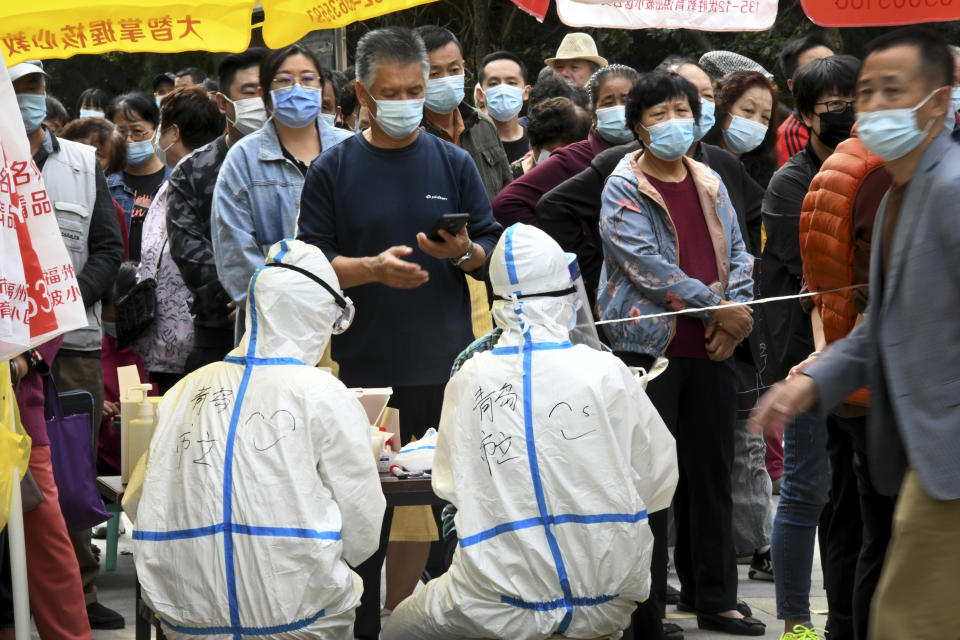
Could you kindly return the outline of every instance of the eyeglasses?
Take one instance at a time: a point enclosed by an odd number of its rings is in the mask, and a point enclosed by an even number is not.
[[[298,82],[302,85],[311,85],[319,83],[320,78],[318,74],[310,72],[306,72],[301,74],[298,78],[292,74],[286,73],[277,74],[271,82],[279,88],[289,87]]]
[[[133,142],[140,142],[152,139],[155,132],[154,130],[126,130],[117,128],[126,141]]]
[[[826,106],[826,113],[839,113],[844,111],[849,108],[851,108],[855,105],[855,101],[834,100],[824,102],[816,103],[813,106]]]

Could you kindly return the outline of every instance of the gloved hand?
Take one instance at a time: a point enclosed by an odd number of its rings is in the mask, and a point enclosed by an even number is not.
[[[442,530],[443,539],[449,539],[452,537],[456,537],[456,528],[454,519],[457,512],[457,507],[452,504],[447,504],[443,509],[441,514]]]

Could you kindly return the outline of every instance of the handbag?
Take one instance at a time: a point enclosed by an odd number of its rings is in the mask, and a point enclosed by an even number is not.
[[[26,513],[38,508],[45,498],[40,487],[30,469],[28,468],[20,483],[22,511]]]
[[[158,307],[157,302],[157,282],[155,277],[149,277],[135,284],[129,291],[118,297],[115,303],[115,313],[117,348],[123,349],[129,346],[141,336],[156,320]],[[158,274],[167,241],[166,237],[160,250],[154,275]]]
[[[44,377],[45,417],[54,477],[58,490],[60,507],[69,532],[84,530],[108,520],[110,516],[106,511],[101,497],[96,488],[96,473],[93,446],[92,423],[89,414],[63,415],[63,410],[52,376],[48,375]]]

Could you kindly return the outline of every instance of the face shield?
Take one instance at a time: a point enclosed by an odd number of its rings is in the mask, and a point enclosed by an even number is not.
[[[306,270],[291,264],[276,262],[265,264],[268,267],[278,267],[288,269],[297,272],[318,284],[332,296],[337,307],[337,311],[332,330],[332,335],[339,335],[345,332],[352,323],[355,316],[355,308],[351,300],[342,293],[336,290],[316,275]]]
[[[575,319],[569,333],[571,343],[576,344],[582,344],[598,350],[602,350],[601,342],[596,327],[594,318],[580,270],[576,255],[572,253],[567,253],[568,269],[576,291],[570,295],[575,311]]]

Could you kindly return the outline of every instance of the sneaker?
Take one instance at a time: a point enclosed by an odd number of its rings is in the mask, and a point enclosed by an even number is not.
[[[98,602],[94,602],[86,606],[89,622],[92,629],[121,629],[125,627],[125,621],[121,614],[105,606]]]
[[[792,633],[785,633],[781,635],[780,640],[821,640],[821,636],[817,632],[825,632],[825,630],[801,625],[796,625]]]
[[[749,578],[755,580],[770,581],[774,581],[773,569],[770,549],[763,553],[755,552],[750,567],[748,574]]]
[[[107,525],[100,525],[102,526],[95,527],[92,532],[92,537],[95,539],[106,539],[107,533]],[[125,528],[121,522],[118,531],[118,535],[125,535]]]

